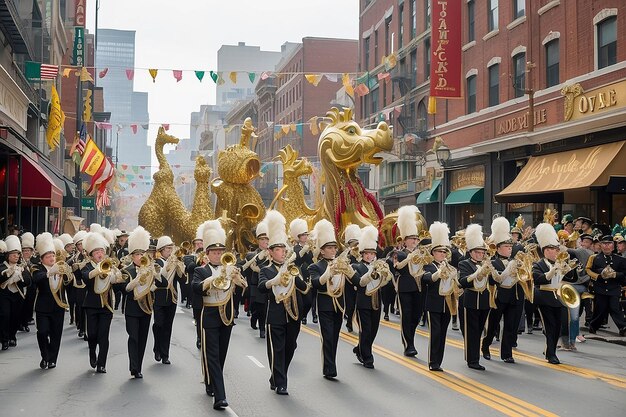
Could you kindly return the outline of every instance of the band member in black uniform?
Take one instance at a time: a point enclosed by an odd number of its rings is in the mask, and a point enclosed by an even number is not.
[[[198,227],[195,238],[192,243],[193,247],[193,252],[185,256],[183,260],[184,263],[190,290],[189,296],[193,313],[196,331],[196,346],[199,350],[201,347],[201,331],[202,327],[201,318],[201,314],[203,306],[202,301],[202,295],[194,293],[191,289],[191,285],[195,268],[199,266],[203,266],[205,257],[204,253],[202,237],[202,230]]]
[[[175,318],[178,299],[177,287],[177,281],[182,281],[186,279],[184,275],[184,265],[173,253],[174,244],[169,236],[161,236],[157,242],[157,258],[154,263],[160,267],[160,276],[154,281],[154,322],[152,327],[154,339],[154,359],[167,365],[171,364],[169,357],[170,344],[174,318]]]
[[[35,306],[38,344],[42,360],[40,362],[41,369],[51,369],[56,367],[63,329],[64,315],[65,311],[68,306],[64,297],[64,278],[60,273],[60,267],[56,263],[54,242],[51,234],[46,232],[37,236],[36,243],[36,249],[39,254],[41,263],[33,267],[33,281],[37,291]]]
[[[267,294],[259,292],[258,287],[258,275],[261,268],[265,266],[269,265],[268,253],[267,249],[268,245],[267,226],[263,221],[257,225],[255,233],[259,247],[257,251],[248,253],[245,258],[245,262],[242,266],[242,273],[248,283],[248,289],[250,296],[250,307],[251,315],[250,324],[252,328],[256,330],[258,323],[259,334],[260,338],[265,338],[265,324],[267,300]]]
[[[453,240],[451,250],[450,265],[456,269],[457,273],[457,283],[458,281],[458,268],[460,261],[468,258],[468,255],[466,251],[465,236],[465,229],[456,232],[452,239]],[[463,311],[463,301],[462,290],[458,297],[458,304],[461,310],[460,315],[457,307],[456,314],[452,314],[452,324],[451,328],[456,331],[461,330],[463,335],[464,329],[464,325],[463,320],[464,316]]]
[[[345,301],[346,309],[345,311],[346,327],[350,334],[353,330],[353,322],[356,305],[357,293],[357,287],[350,282],[346,282],[344,294],[345,294]],[[345,230],[345,250],[348,251],[348,256],[350,264],[359,262],[353,254],[354,249],[358,251],[358,247],[361,230],[359,226],[354,224],[349,224]]]
[[[186,293],[185,308],[192,309],[193,293],[191,289],[191,284],[193,277],[193,271],[197,265],[198,257],[198,253],[203,253],[203,244],[201,235],[197,235],[198,231],[197,229],[195,238],[191,241],[191,248],[188,253],[188,254],[183,257],[183,262],[185,266],[185,273],[187,278],[184,284],[181,285],[181,291],[183,288]],[[200,302],[199,309],[201,310],[202,306]],[[189,266],[193,264],[193,269]]]
[[[130,265],[121,271],[125,281],[118,285],[127,293],[124,310],[128,344],[129,368],[131,375],[137,379],[143,378],[142,371],[142,364],[149,332],[153,305],[153,296],[151,289],[157,274],[154,264],[145,254],[150,242],[150,234],[140,225],[130,235],[128,239],[128,247],[132,261]]]
[[[5,260],[0,266],[0,338],[2,345],[2,350],[17,346],[17,332],[21,322],[21,309],[25,296],[24,291],[31,283],[31,277],[29,269],[25,263],[21,262],[21,253],[22,249],[20,239],[15,235],[9,235],[2,244],[4,246]]]
[[[556,350],[561,330],[562,310],[566,308],[559,299],[557,292],[564,280],[575,281],[576,277],[576,270],[571,268],[568,263],[557,260],[560,251],[557,233],[552,225],[548,223],[542,223],[537,226],[535,234],[544,258],[533,264],[533,277],[535,286],[534,301],[538,307],[543,325],[543,330],[546,340],[545,356],[550,364],[559,364],[560,362],[556,355]]]
[[[394,282],[394,278],[381,288],[382,305],[383,304],[384,321],[389,321],[389,313],[396,313],[396,290]],[[397,236],[393,246],[389,246],[384,249],[382,256],[388,263],[389,259],[393,256],[395,251],[402,250],[402,237]]]
[[[69,265],[72,266],[72,262],[73,256],[75,252],[75,247],[72,236],[66,233],[60,235],[57,239],[61,241],[67,258],[63,260]],[[76,306],[76,293],[74,285],[67,285],[65,289],[69,306],[70,320],[69,324],[75,324]]]
[[[114,255],[112,253],[111,257],[115,257],[117,259],[121,262],[129,253],[127,241],[129,236],[127,232],[116,229],[113,232],[116,239],[115,244],[113,249]],[[123,309],[126,304],[126,299],[127,294],[124,290],[123,286],[118,286],[115,290],[115,309],[116,311],[121,303]]]
[[[378,246],[377,242],[379,233],[377,228],[373,226],[365,226],[359,233],[358,248],[361,260],[352,264],[354,274],[348,278],[352,284],[357,286],[356,315],[359,328],[359,340],[353,351],[364,367],[370,369],[374,369],[374,358],[372,352],[372,347],[379,328],[381,311],[381,289],[392,277],[388,266],[384,259],[376,260]]]
[[[270,388],[280,395],[288,395],[288,370],[297,346],[297,338],[300,331],[301,319],[303,312],[303,302],[301,293],[306,293],[309,287],[300,276],[300,271],[294,263],[297,255],[294,251],[290,260],[286,260],[287,243],[286,220],[278,211],[269,210],[264,220],[268,228],[270,264],[259,271],[259,291],[268,294],[268,303],[266,323],[267,329],[267,350],[271,374],[269,382]]]
[[[328,220],[324,219],[315,224],[314,231],[316,239],[315,247],[320,249],[320,260],[308,267],[312,285],[317,291],[317,303],[319,319],[320,333],[322,341],[323,375],[326,379],[332,380],[337,376],[336,359],[337,347],[345,308],[344,291],[345,277],[344,273],[352,270],[347,257],[334,259],[337,253],[337,244],[333,225]]]
[[[204,223],[200,226],[208,260],[206,265],[195,269],[192,284],[193,291],[203,297],[203,309],[201,317],[202,325],[202,363],[206,394],[214,397],[214,409],[221,410],[228,406],[224,384],[223,370],[234,320],[233,302],[232,298],[235,285],[246,285],[234,263],[236,258],[231,253],[232,261],[222,263],[225,248],[226,234],[218,220],[211,220]]]
[[[421,295],[421,275],[423,271],[420,265],[412,262],[410,256],[416,249],[419,241],[416,216],[420,211],[414,206],[402,206],[398,211],[397,225],[404,243],[403,251],[396,252],[394,256],[390,261],[390,268],[397,278],[397,288],[401,319],[401,333],[405,356],[412,357],[418,355],[414,343],[415,331],[423,313],[423,301]]]
[[[296,256],[294,263],[299,268],[302,279],[310,285],[310,278],[307,267],[313,263],[313,251],[308,242],[309,235],[307,222],[303,219],[298,218],[291,221],[289,229],[291,238],[295,243],[293,249]],[[302,295],[303,301],[302,324],[307,324],[307,318],[309,311],[311,311],[314,324],[318,321],[316,309],[316,291],[311,288],[306,294]]]
[[[86,287],[86,295],[83,305],[87,321],[87,330],[90,366],[96,369],[96,373],[106,373],[106,363],[109,346],[109,335],[111,322],[113,315],[113,308],[111,304],[113,296],[112,285],[122,281],[121,271],[111,264],[110,258],[106,258],[106,250],[109,246],[108,241],[98,232],[88,232],[83,241],[83,245],[90,260],[82,269],[82,277]]]
[[[84,231],[79,231],[73,236],[73,241],[75,245],[75,251],[74,255],[68,263],[71,266],[74,273],[74,281],[73,283],[76,300],[75,311],[75,321],[78,332],[78,337],[87,341],[86,330],[86,316],[83,307],[84,300],[86,295],[86,285],[83,281],[82,272],[81,270],[88,261],[88,259],[83,248],[83,240],[87,233]]]
[[[33,323],[33,316],[36,293],[36,288],[31,281],[31,284],[24,288],[25,292],[25,296],[20,315],[20,330],[27,332],[31,331],[29,326]],[[32,233],[28,232],[22,234],[21,238],[22,248],[22,256],[23,262],[29,269],[33,266],[36,259],[34,255],[35,249],[35,239]]]
[[[594,302],[593,315],[589,324],[589,329],[590,333],[596,333],[597,329],[600,328],[607,313],[609,313],[619,330],[620,337],[626,335],[626,322],[624,319],[624,314],[620,307],[619,302],[621,287],[626,285],[626,259],[612,253],[614,249],[614,242],[612,236],[607,235],[601,238],[601,253],[592,255],[588,259],[586,267],[587,273],[593,282],[594,294]]]
[[[490,277],[490,285],[497,285],[497,290],[495,300],[496,308],[492,308],[489,314],[486,336],[482,339],[482,354],[485,359],[491,360],[489,348],[496,334],[501,318],[504,318],[500,350],[501,359],[506,363],[515,363],[511,350],[517,338],[517,332],[521,318],[525,298],[523,289],[519,283],[517,275],[518,267],[518,261],[511,257],[513,243],[509,233],[510,225],[506,217],[498,217],[493,220],[491,227],[492,233],[488,241],[496,245],[496,254],[491,262],[494,269]]]
[[[466,228],[465,239],[470,258],[459,262],[459,286],[465,289],[463,296],[464,318],[463,322],[464,326],[465,358],[470,368],[478,370],[486,370],[479,362],[480,356],[481,338],[490,309],[490,293],[488,289],[488,278],[493,268],[490,260],[485,258],[487,248],[483,239],[482,226],[475,224],[471,224]]]
[[[457,312],[457,295],[458,291],[457,270],[447,261],[451,253],[450,244],[448,236],[449,229],[446,223],[434,222],[430,227],[429,232],[432,239],[431,254],[433,258],[433,262],[425,266],[422,280],[426,287],[425,309],[427,313],[429,332],[429,343],[428,360],[429,370],[441,372],[446,340],[447,330],[452,314]]]

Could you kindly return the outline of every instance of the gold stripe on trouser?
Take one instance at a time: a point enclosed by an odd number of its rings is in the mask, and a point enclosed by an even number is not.
[[[271,374],[270,376],[273,384],[275,385],[276,383],[274,375],[274,353],[272,335],[271,329],[271,325],[270,324],[266,324],[268,336],[267,334],[268,339],[269,337],[270,353],[271,358],[270,361],[270,370]]]
[[[200,319],[201,337],[202,337],[201,344],[202,351],[201,354],[201,362],[204,380],[203,382],[208,382],[209,386],[211,384],[210,377],[208,370],[208,365],[206,355],[206,341],[205,330],[202,324],[203,322],[204,308],[203,306],[201,313]]]
[[[537,306],[537,310],[539,313],[542,324],[542,331],[544,334],[544,338],[545,342],[544,347],[544,357],[548,358],[547,357],[547,347],[548,349],[547,342],[547,331],[545,325],[545,321],[542,313],[540,308],[538,307]]]
[[[400,313],[400,318],[401,336],[403,345],[405,350],[409,347],[406,340],[404,336],[403,321],[404,314],[403,312],[401,299],[398,292],[397,296]]]
[[[430,311],[427,311],[427,317],[429,329],[428,340],[428,362],[429,366],[431,362],[431,346],[432,330],[432,326],[430,316]]]
[[[361,337],[363,330],[363,328],[361,324],[360,315],[358,309],[355,309],[356,318],[358,327],[359,327],[359,338],[357,341],[357,346],[359,350],[359,352],[362,356],[361,347]]]
[[[464,347],[464,360],[467,361],[467,340],[468,336],[467,327],[467,310],[464,306],[463,310],[464,318],[464,333],[463,337]]]

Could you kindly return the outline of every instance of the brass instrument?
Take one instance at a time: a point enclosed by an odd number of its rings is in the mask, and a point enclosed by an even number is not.
[[[146,267],[152,262],[151,258],[147,255],[143,255],[140,259],[140,267]]]
[[[281,275],[280,285],[284,287],[288,286],[291,279],[299,275],[300,273],[299,269],[298,268],[295,264],[289,264],[287,267],[286,271],[284,271]]]
[[[111,258],[106,258],[99,263],[98,264],[96,268],[98,271],[100,275],[108,275],[111,271],[113,267],[113,262],[112,264]]]
[[[68,255],[65,250],[59,250],[55,252],[55,263],[58,267],[58,274],[64,276],[63,281],[65,285],[69,284],[73,280],[75,279],[72,267],[66,263],[66,259]]]
[[[571,309],[576,308],[580,306],[581,298],[576,289],[572,285],[567,283],[563,283],[556,291],[556,295],[560,302],[566,307]]]
[[[236,264],[236,258],[232,252],[226,252],[220,256],[220,262],[222,266],[220,275],[213,281],[212,286],[217,289],[225,291],[229,289],[231,285],[231,277],[228,277],[226,273],[226,267],[231,266]]]
[[[259,252],[249,260],[242,266],[242,271],[244,271],[248,269],[254,263],[256,264],[259,260],[261,261],[267,258],[267,252],[268,251],[264,250]]]
[[[514,256],[514,261],[518,262],[518,266],[516,272],[517,279],[521,286],[523,290],[525,297],[532,303],[534,299],[533,276],[532,277],[533,254],[520,251]]]
[[[496,254],[497,250],[497,245],[494,243],[489,243],[488,246],[486,253],[487,258],[491,259]]]
[[[191,243],[188,241],[183,241],[181,244],[174,253],[175,257],[182,261],[183,257],[189,254],[189,253],[191,249]]]

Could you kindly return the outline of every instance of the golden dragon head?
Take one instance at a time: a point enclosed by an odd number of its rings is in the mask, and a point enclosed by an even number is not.
[[[230,146],[224,150],[220,151],[218,157],[218,174],[221,180],[230,183],[243,184],[247,184],[259,175],[260,169],[260,161],[257,154],[249,148],[249,138],[254,136],[254,130],[250,118],[247,118],[242,127],[241,139],[239,144]]]
[[[180,140],[176,137],[172,135],[167,134],[164,128],[162,127],[163,126],[159,127],[158,132],[155,143],[156,148],[161,148],[166,144],[178,144]]]
[[[208,183],[211,176],[212,172],[211,168],[207,164],[205,158],[202,156],[197,156],[196,160],[196,164],[194,172],[194,178],[198,184],[204,183]]]
[[[386,122],[379,122],[376,129],[368,130],[362,129],[352,118],[352,110],[344,107],[343,111],[333,108],[325,115],[330,121],[321,133],[318,145],[318,153],[322,161],[329,159],[340,170],[349,170],[357,168],[360,164],[373,164],[377,165],[382,161],[381,157],[374,156],[381,151],[391,151],[393,144],[392,132]]]
[[[298,152],[289,144],[279,151],[278,157],[281,161],[283,166],[283,173],[285,177],[295,178],[312,174],[313,170],[311,163],[305,158],[298,158]]]

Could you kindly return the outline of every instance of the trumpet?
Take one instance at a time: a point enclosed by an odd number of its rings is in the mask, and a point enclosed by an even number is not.
[[[221,255],[220,262],[222,266],[220,275],[213,281],[212,286],[217,289],[222,290],[228,290],[231,285],[231,277],[227,276],[226,271],[226,266],[231,266],[236,264],[236,259],[233,253],[229,252],[225,252],[225,253]]]
[[[280,285],[284,287],[288,286],[291,279],[299,275],[301,273],[300,272],[298,268],[295,264],[289,264],[284,272],[282,272],[281,276]]]
[[[99,263],[98,264],[96,268],[99,272],[100,275],[108,275],[111,271],[113,267],[113,264],[111,258],[106,258]]]
[[[189,253],[191,249],[191,243],[188,241],[183,241],[181,244],[174,253],[174,254],[178,259],[182,261],[183,257],[189,254]]]

